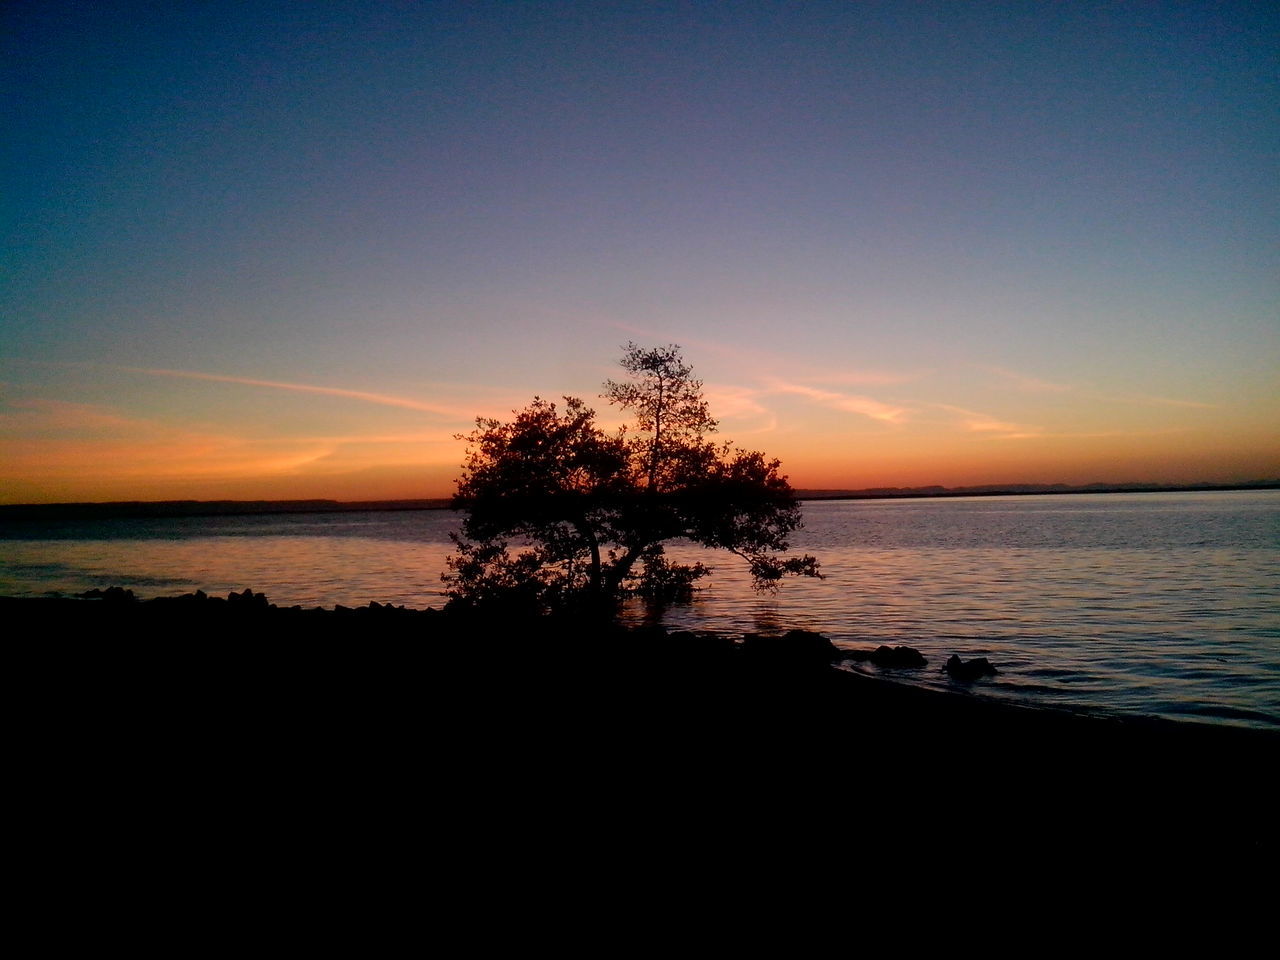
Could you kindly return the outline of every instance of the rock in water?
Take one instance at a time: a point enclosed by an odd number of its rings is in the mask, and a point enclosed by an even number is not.
[[[958,655],[953,654],[945,664],[944,670],[955,679],[965,682],[971,682],[982,677],[995,675],[1000,672],[985,657],[975,658],[966,662],[961,660]]]
[[[907,668],[916,668],[926,666],[928,661],[917,649],[906,646],[898,646],[890,648],[886,645],[882,645],[867,658],[877,667],[894,669]]]

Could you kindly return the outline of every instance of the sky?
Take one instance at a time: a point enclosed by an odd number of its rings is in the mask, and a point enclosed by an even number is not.
[[[364,2],[145,3],[12,0],[0,7],[0,230],[0,502],[323,497],[348,500],[448,496],[476,416],[505,418],[535,397],[587,397],[609,425],[619,416],[597,397],[628,343],[682,345],[727,439],[779,458],[793,485],[804,488],[1031,483],[1244,481],[1280,477],[1280,7],[1270,3],[918,2]]]

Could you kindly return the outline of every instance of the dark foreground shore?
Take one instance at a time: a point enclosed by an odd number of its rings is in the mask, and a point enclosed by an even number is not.
[[[229,780],[260,782],[324,772],[335,791],[370,783],[431,784],[447,794],[485,783],[475,802],[488,804],[506,792],[526,798],[551,791],[646,795],[665,804],[698,787],[809,789],[833,796],[898,804],[1055,801],[1112,802],[1118,791],[1189,801],[1192,796],[1262,805],[1280,739],[1273,731],[1145,719],[1105,718],[1008,705],[974,696],[922,690],[836,669],[824,640],[812,634],[747,639],[547,622],[500,622],[372,604],[359,609],[281,609],[248,592],[225,600],[198,595],[153,601],[0,598],[8,676],[21,706],[23,742],[37,762],[85,770],[96,785],[198,777],[215,791]]]
[[[299,928],[326,933],[358,918],[420,917],[490,937],[490,928],[511,928],[522,941],[581,929],[621,936],[664,912],[736,904],[709,914],[733,929],[756,930],[782,904],[817,895],[837,916],[881,916],[881,902],[942,878],[937,903],[972,902],[990,871],[1043,899],[1053,882],[1094,895],[1100,878],[1131,889],[1201,877],[1207,884],[1247,877],[1241,866],[1269,862],[1275,850],[1271,783],[1280,738],[1267,731],[1136,720],[1099,719],[927,692],[833,669],[819,637],[725,638],[545,622],[498,622],[372,605],[352,610],[275,609],[260,595],[169,600],[0,600],[9,729],[9,822],[17,842],[32,849],[16,874],[26,886],[87,918],[96,938],[115,928],[135,939],[140,929],[168,944],[217,936],[243,918],[291,917]],[[381,921],[359,919],[360,944]]]

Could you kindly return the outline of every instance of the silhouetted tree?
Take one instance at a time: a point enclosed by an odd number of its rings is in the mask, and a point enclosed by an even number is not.
[[[710,571],[704,566],[672,563],[662,545],[678,538],[731,552],[746,561],[758,589],[770,589],[786,575],[818,576],[818,562],[811,556],[783,556],[789,535],[802,524],[798,505],[777,460],[708,439],[716,430],[698,381],[675,345],[647,350],[629,343],[621,363],[629,379],[606,382],[604,398],[633,415],[634,422],[609,435],[596,424],[594,412],[580,399],[566,397],[563,408],[537,397],[509,423],[479,417],[475,431],[461,437],[469,444],[453,506],[467,512],[444,578],[450,598],[457,603],[526,612],[584,609],[610,612],[625,593],[638,593],[666,601],[689,596],[696,581]]]

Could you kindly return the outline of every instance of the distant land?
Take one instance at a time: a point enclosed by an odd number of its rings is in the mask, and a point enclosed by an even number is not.
[[[158,518],[237,515],[423,510],[448,508],[450,500],[446,498],[430,499],[359,501],[340,501],[320,499],[300,500],[225,500],[209,501],[187,500],[0,505],[0,521],[35,520],[92,520],[110,518]]]
[[[1229,483],[1192,483],[1172,484],[1150,483],[1094,483],[1083,485],[1053,484],[998,484],[947,488],[942,486],[869,488],[853,490],[833,489],[799,489],[795,491],[797,498],[804,500],[931,498],[989,496],[1068,494],[1209,491],[1271,489],[1280,488],[1280,478]]]
[[[395,500],[341,501],[323,499],[295,500],[139,501],[0,505],[0,522],[31,520],[92,520],[110,518],[157,518],[237,515],[429,510],[449,508],[449,498]],[[940,486],[851,489],[796,489],[797,499],[810,501],[856,499],[908,499],[1020,495],[1125,493],[1280,489],[1280,478],[1234,483],[1164,484],[1152,483],[1096,483],[1084,485],[1048,484],[999,484],[948,488]]]

